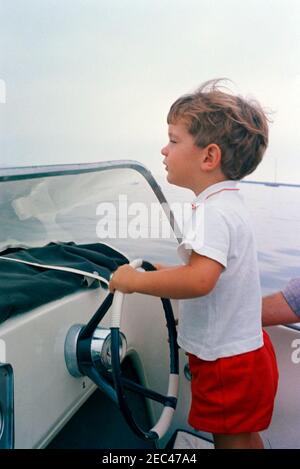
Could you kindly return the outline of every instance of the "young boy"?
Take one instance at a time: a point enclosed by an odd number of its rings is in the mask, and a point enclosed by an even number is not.
[[[188,422],[196,429],[213,433],[215,448],[264,448],[258,432],[268,427],[271,419],[277,386],[278,376],[275,354],[267,334],[262,332],[261,321],[261,295],[255,245],[248,214],[238,190],[237,181],[254,171],[262,158],[268,143],[268,126],[266,116],[259,105],[221,90],[217,80],[204,83],[195,93],[180,97],[171,107],[168,115],[169,141],[162,151],[167,172],[167,180],[172,184],[191,189],[195,194],[192,218],[178,251],[185,264],[168,268],[160,268],[155,272],[139,272],[127,265],[120,267],[114,274],[110,283],[110,291],[116,289],[126,293],[138,292],[156,296],[180,299],[178,343],[188,353],[192,379],[191,385],[192,401]]]

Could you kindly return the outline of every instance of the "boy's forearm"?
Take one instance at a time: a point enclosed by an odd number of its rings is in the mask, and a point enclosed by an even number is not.
[[[174,266],[166,265],[158,263],[154,263],[153,265],[155,266],[157,270],[162,270],[176,268],[178,267],[178,265]]]
[[[195,278],[194,271],[191,266],[179,266],[162,269],[155,272],[138,272],[135,282],[134,288],[136,292],[161,297],[177,299],[186,299],[204,295],[208,293],[205,278]]]

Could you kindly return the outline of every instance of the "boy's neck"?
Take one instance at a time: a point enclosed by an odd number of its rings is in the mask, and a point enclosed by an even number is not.
[[[217,175],[213,176],[209,177],[211,178],[206,178],[205,181],[199,181],[196,188],[193,191],[196,196],[198,196],[198,195],[209,187],[220,182],[222,182],[228,180],[224,175]]]

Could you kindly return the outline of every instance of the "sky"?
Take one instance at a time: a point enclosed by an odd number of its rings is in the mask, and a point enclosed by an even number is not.
[[[202,82],[212,78],[223,77],[231,79],[233,91],[246,96],[256,97],[271,114],[270,144],[263,162],[250,179],[293,183],[300,184],[300,27],[300,0],[153,0],[0,0],[0,166],[82,163],[120,159],[134,159],[146,165],[154,174],[160,175],[164,172],[160,150],[167,141],[166,115],[171,104],[177,97],[198,87]]]

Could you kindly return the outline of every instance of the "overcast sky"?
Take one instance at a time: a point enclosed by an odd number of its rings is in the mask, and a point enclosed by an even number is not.
[[[278,181],[300,183],[300,0],[21,0],[0,0],[0,166],[28,165],[60,163],[90,162],[114,159],[135,159],[143,163],[155,174],[162,173],[160,149],[167,139],[166,115],[170,105],[179,95],[192,90],[205,80],[218,77],[227,77],[233,80],[237,92],[255,97],[267,108],[273,111],[269,148],[263,164],[253,175],[253,179],[274,180],[276,172]]]

